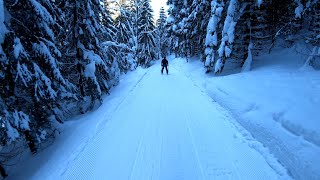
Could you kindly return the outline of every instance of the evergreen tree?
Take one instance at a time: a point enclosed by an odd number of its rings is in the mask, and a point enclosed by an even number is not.
[[[117,62],[114,58],[114,50],[111,49],[102,45],[106,41],[113,41],[113,28],[106,28],[107,25],[111,23],[110,19],[101,5],[99,0],[85,0],[81,1],[77,0],[69,0],[64,2],[63,11],[68,18],[64,23],[67,33],[63,39],[65,39],[64,44],[64,57],[69,64],[74,64],[77,70],[78,71],[72,75],[78,78],[72,78],[72,82],[78,88],[80,97],[85,101],[86,97],[90,97],[91,104],[89,109],[92,108],[96,100],[101,100],[101,95],[104,93],[109,93],[109,89],[118,83],[119,70]],[[80,110],[84,112],[85,108]]]
[[[191,25],[187,18],[190,12],[190,4],[191,2],[187,0],[184,0],[182,6],[182,8],[179,13],[180,21],[177,25],[177,28],[175,32],[177,37],[178,37],[179,43],[178,47],[178,52],[179,56],[186,57],[190,56],[190,44],[191,46],[190,37],[188,31],[192,30],[191,29]]]
[[[314,69],[317,65],[319,68],[320,56],[320,7],[319,3],[315,0],[313,1],[308,1],[304,7],[306,8],[302,11],[304,12],[308,11],[307,21],[309,22],[309,26],[307,38],[307,42],[309,42],[312,47],[312,49],[304,64],[303,68],[310,69],[310,67]]]
[[[258,4],[255,0],[243,2],[242,3],[237,1],[231,0],[228,5],[228,10],[224,24],[224,27],[222,31],[223,34],[220,46],[218,50],[218,54],[220,58],[217,62],[215,68],[215,72],[222,72],[224,65],[225,67],[226,60],[236,59],[238,64],[243,64],[249,55],[248,52],[253,53],[256,57],[263,49],[267,49],[271,41],[268,30],[267,26],[266,15],[266,3],[262,3]],[[253,46],[249,52],[249,47]]]
[[[168,38],[170,46],[171,52],[174,52],[177,57],[178,55],[180,50],[179,47],[179,38],[178,34],[179,30],[179,22],[181,22],[180,11],[181,11],[183,6],[183,2],[178,0],[168,0],[166,4],[170,7],[168,11],[169,13],[169,21],[167,29]]]
[[[62,123],[68,114],[65,105],[69,103],[78,103],[82,112],[92,108],[97,99],[101,101],[101,95],[109,92],[110,88],[118,83],[119,79],[120,68],[124,71],[126,67],[118,67],[118,63],[123,62],[123,58],[118,53],[124,49],[134,49],[136,36],[131,36],[124,45],[133,44],[128,48],[122,44],[116,42],[117,29],[113,25],[114,23],[109,10],[106,4],[102,5],[100,0],[59,0],[55,1],[45,0],[26,0],[22,1],[8,0],[0,0],[0,124],[1,145],[5,146],[17,140],[22,139],[26,141],[31,151],[35,153],[43,141],[54,133],[56,128],[56,122]],[[83,106],[87,100],[91,100],[90,107]],[[131,34],[135,30],[130,23]]]
[[[238,67],[242,66],[249,56],[258,56],[262,52],[272,48],[275,44],[276,39],[280,37],[286,41],[285,47],[289,47],[295,40],[299,38],[298,34],[303,28],[306,29],[306,24],[310,24],[310,30],[315,34],[312,39],[317,39],[317,26],[318,22],[317,5],[317,0],[272,1],[250,0],[245,1],[231,0],[204,0],[200,1],[196,0],[191,1],[187,0],[181,1],[169,0],[168,5],[170,6],[168,21],[166,25],[166,33],[168,37],[169,50],[177,55],[175,56],[200,55],[200,60],[205,61],[205,66],[208,73],[214,65],[216,73],[221,73],[225,65],[232,65],[237,64]],[[305,12],[307,8],[312,9],[308,19]],[[199,49],[203,52],[203,54],[199,54]],[[218,14],[215,13],[219,8]]]
[[[8,80],[0,84],[3,88],[1,93],[2,99],[7,110],[2,111],[1,114],[5,117],[8,130],[9,141],[12,141],[19,137],[24,137],[28,142],[29,147],[32,152],[36,152],[36,142],[41,142],[41,140],[46,138],[45,134],[54,129],[52,119],[57,120],[61,123],[61,108],[57,102],[62,99],[64,99],[66,94],[70,93],[72,86],[63,76],[59,66],[61,57],[61,53],[55,44],[56,38],[55,30],[59,27],[55,17],[58,13],[54,3],[46,0],[37,0],[15,1],[8,0],[4,2],[5,8],[11,16],[6,23],[10,25],[8,33],[6,34],[2,44],[3,56],[6,60],[2,61],[2,66],[3,78]]]
[[[225,65],[226,61],[226,59],[230,57],[232,50],[234,39],[234,32],[236,24],[236,18],[235,18],[238,8],[239,5],[237,0],[229,0],[228,5],[227,14],[225,19],[224,24],[222,31],[222,36],[220,45],[218,50],[217,51],[219,58],[216,62],[215,65],[215,73],[218,73],[222,71]]]
[[[138,1],[139,5],[138,22],[138,60],[139,64],[145,67],[146,67],[150,66],[150,62],[156,58],[156,38],[154,20],[152,15],[153,11],[150,4],[150,0],[145,0],[147,1]]]
[[[137,64],[135,54],[136,56],[136,49],[137,45],[135,33],[134,20],[135,15],[134,11],[134,7],[132,3],[128,4],[120,4],[118,17],[115,19],[116,27],[117,31],[116,32],[117,42],[121,44],[121,46],[118,50],[119,60],[119,65],[121,69],[125,72],[129,70],[133,70],[136,68]]]
[[[200,2],[196,1],[198,0],[194,0],[191,2],[190,9],[190,15],[187,16],[187,21],[189,25],[188,26],[190,27],[188,31],[187,37],[192,45],[193,46],[189,46],[189,50],[190,56],[196,55],[200,55],[200,57],[201,61],[205,61],[206,58],[203,52],[205,52],[205,44],[207,32],[207,25],[208,25],[211,14],[207,12],[211,12],[211,0],[204,0]]]
[[[320,46],[320,3],[315,1],[314,0],[313,4],[309,5],[311,6],[310,9],[311,12],[310,13],[311,19],[310,24],[310,28],[309,28],[311,32],[311,43],[315,46]]]
[[[243,64],[245,61],[248,55],[248,47],[252,38],[251,39],[251,35],[252,29],[250,28],[251,26],[251,11],[253,11],[252,7],[254,7],[254,2],[242,2],[244,3],[240,3],[241,10],[240,8],[239,13],[239,14],[236,27],[235,28],[235,37],[232,54],[231,53],[231,58],[232,58],[238,61],[238,63]]]
[[[9,123],[6,118],[7,114],[12,113],[7,106],[3,97],[6,97],[5,84],[5,78],[6,74],[5,70],[7,66],[8,62],[8,60],[3,49],[3,44],[5,40],[5,37],[8,32],[8,30],[4,23],[5,19],[4,18],[4,11],[5,13],[4,7],[5,9],[4,4],[2,0],[0,0],[0,124],[1,122],[0,131],[1,141],[0,141],[2,146],[5,146],[10,138],[10,135],[8,132],[9,128],[11,129],[11,124],[7,124]],[[18,135],[18,133],[11,133],[14,135]],[[11,136],[14,140],[16,138],[15,136]]]
[[[245,62],[248,56],[258,56],[260,52],[266,49],[270,46],[271,42],[271,38],[270,33],[266,19],[267,12],[266,11],[267,3],[263,2],[264,3],[259,4],[254,0],[250,1],[244,2],[240,4],[239,15],[237,19],[237,25],[235,29],[235,39],[232,53],[231,58],[235,59],[237,64],[243,65]],[[253,53],[248,55],[248,52]],[[251,46],[250,51],[248,50]]]
[[[201,52],[204,52],[204,45],[206,37],[206,31],[207,27],[210,17],[211,13],[206,13],[211,11],[211,0],[204,0],[202,1],[194,0],[178,1],[172,0],[168,2],[171,8],[169,10],[169,21],[166,28],[168,36],[168,43],[170,46],[171,51],[175,52],[176,55],[187,57],[189,56],[198,55],[202,56]]]
[[[158,41],[158,49],[161,55],[161,57],[164,57],[166,55],[167,51],[167,40],[165,32],[165,28],[167,16],[166,17],[165,11],[163,7],[160,8],[159,20],[158,18],[157,23]]]
[[[211,5],[211,16],[207,26],[206,38],[205,43],[205,48],[206,46],[205,53],[206,58],[205,63],[205,67],[207,68],[207,72],[209,72],[213,66],[215,62],[215,53],[217,49],[219,32],[219,27],[221,27],[220,22],[221,20],[224,3],[220,1],[214,0],[212,0]]]

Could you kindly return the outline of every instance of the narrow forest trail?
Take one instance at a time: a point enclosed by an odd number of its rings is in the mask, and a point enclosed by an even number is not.
[[[137,180],[149,180],[153,179],[166,180],[179,180],[188,179],[192,180],[203,179],[219,179],[223,180],[230,179],[290,179],[283,169],[271,155],[258,152],[252,143],[235,126],[229,113],[221,107],[197,87],[180,71],[174,67],[169,67],[169,75],[161,75],[159,63],[150,68],[129,94],[122,94],[126,97],[113,113],[111,117],[103,128],[99,129],[94,137],[68,165],[63,172],[57,174],[55,170],[49,177],[38,177],[44,179],[93,179],[124,180],[128,179]]]

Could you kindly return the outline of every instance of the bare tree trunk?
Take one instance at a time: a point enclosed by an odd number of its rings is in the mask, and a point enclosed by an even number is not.
[[[4,178],[8,176],[5,171],[5,170],[2,166],[1,164],[0,167],[0,172],[2,177]]]
[[[30,150],[32,153],[33,154],[37,153],[37,150],[34,139],[33,138],[30,133],[30,131],[24,131],[25,139],[26,137],[27,143],[28,145]]]

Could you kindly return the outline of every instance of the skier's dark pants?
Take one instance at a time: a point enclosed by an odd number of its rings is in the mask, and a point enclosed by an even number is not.
[[[164,67],[166,70],[167,75],[168,74],[168,70],[167,66],[162,66],[161,74],[162,73],[163,74]]]

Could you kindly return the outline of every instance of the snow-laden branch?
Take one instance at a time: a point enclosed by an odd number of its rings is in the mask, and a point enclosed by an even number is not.
[[[223,5],[222,3],[218,3],[216,0],[212,0],[211,5],[211,16],[208,23],[207,28],[207,32],[205,42],[206,50],[205,48],[205,53],[206,57],[205,66],[209,68],[214,61],[214,47],[218,45],[218,35],[217,28],[221,20],[222,13],[223,9]]]
[[[295,0],[295,2],[297,5],[296,9],[295,10],[295,18],[300,18],[304,15],[305,15],[307,11],[308,11],[311,6],[319,2],[317,1],[319,0],[308,0],[305,7],[302,5],[301,0]],[[276,38],[281,34],[282,30],[284,30],[288,25],[292,24],[292,16],[291,19],[286,23],[277,31],[273,37],[272,42],[272,44],[269,49],[269,53],[270,53],[275,44]]]
[[[305,70],[312,69],[312,64],[314,63],[315,59],[315,57],[320,55],[320,47],[315,46],[312,51],[312,52],[307,59],[304,65],[303,66],[302,68],[301,66],[301,70]]]
[[[151,31],[142,31],[139,33],[144,34],[149,34],[153,33],[158,29],[155,29]]]
[[[230,57],[232,50],[232,46],[234,39],[234,32],[236,24],[236,23],[234,20],[235,13],[237,4],[237,0],[231,0],[228,8],[227,15],[227,16],[224,23],[223,32],[222,30],[223,35],[222,40],[220,46],[218,50],[219,57],[224,57],[222,56],[229,57]]]
[[[103,46],[108,47],[114,47],[124,49],[131,51],[133,51],[132,49],[125,44],[123,43],[119,43],[112,41],[106,41],[102,43]]]

